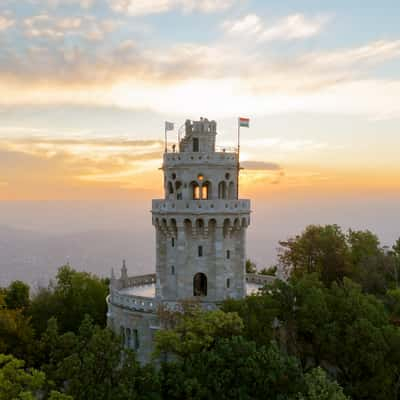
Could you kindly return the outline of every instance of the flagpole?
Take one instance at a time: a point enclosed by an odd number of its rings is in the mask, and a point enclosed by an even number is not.
[[[240,163],[239,159],[240,157],[240,118],[238,118],[238,137],[237,156],[237,199],[239,199],[239,181]]]
[[[165,122],[165,153],[167,153],[167,125]]]

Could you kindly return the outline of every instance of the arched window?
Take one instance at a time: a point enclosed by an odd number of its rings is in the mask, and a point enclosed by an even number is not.
[[[226,185],[225,181],[221,181],[218,186],[218,198],[221,199],[226,199]]]
[[[235,189],[233,181],[232,180],[229,184],[228,194],[228,198],[230,199],[234,199],[235,197]]]
[[[126,346],[127,348],[131,348],[132,345],[131,340],[131,332],[130,328],[127,328],[126,331]]]
[[[229,259],[230,259],[230,250],[226,250],[226,258]]]
[[[193,182],[191,183],[192,193],[192,198],[196,200],[200,199],[200,188],[197,182]]]
[[[198,246],[198,257],[203,257],[203,246]]]
[[[173,191],[173,186],[171,182],[168,182],[168,192],[169,194],[173,194],[174,190]]]
[[[207,278],[205,274],[203,273],[196,273],[193,279],[193,295],[196,296],[207,296]]]
[[[201,198],[204,199],[209,199],[211,194],[211,183],[207,181],[208,182],[204,182],[201,189]]]
[[[173,264],[171,267],[171,275],[175,275],[175,267]]]
[[[133,339],[134,349],[136,350],[138,349],[140,345],[139,340],[139,336],[138,331],[139,330],[135,329],[133,331]]]
[[[177,181],[175,182],[175,186],[176,196],[177,200],[182,200],[182,194],[181,189],[182,185],[181,181]]]
[[[230,288],[230,280],[231,279],[227,278],[226,283],[226,287],[229,288]]]

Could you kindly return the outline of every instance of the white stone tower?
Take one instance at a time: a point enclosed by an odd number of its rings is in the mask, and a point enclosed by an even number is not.
[[[163,158],[164,186],[165,198],[152,201],[152,221],[156,231],[156,273],[136,276],[128,276],[126,265],[124,261],[119,279],[112,273],[110,283],[110,293],[107,298],[108,310],[107,316],[108,326],[121,336],[125,346],[134,350],[140,362],[145,363],[151,360],[154,347],[154,332],[162,328],[159,317],[160,306],[173,310],[180,310],[179,301],[196,297],[205,309],[215,309],[225,298],[242,298],[275,278],[263,275],[245,274],[246,231],[250,221],[250,200],[238,199],[239,154],[237,149],[217,149],[215,143],[217,131],[215,121],[185,121],[185,136],[175,145],[165,151]]]
[[[181,300],[195,297],[207,308],[213,308],[226,298],[240,298],[246,295],[245,269],[246,251],[246,230],[250,222],[250,200],[238,199],[239,156],[237,150],[217,149],[215,145],[216,137],[216,122],[201,118],[200,121],[185,121],[185,135],[179,142],[178,149],[174,145],[171,151],[165,151],[163,159],[164,185],[164,199],[153,200],[152,209],[152,220],[156,230],[156,298],[159,302],[172,305]]]

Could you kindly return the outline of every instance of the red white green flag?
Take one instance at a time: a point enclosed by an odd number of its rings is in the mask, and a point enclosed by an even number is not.
[[[239,126],[242,127],[246,127],[248,128],[250,123],[250,119],[248,118],[240,117],[239,120]]]

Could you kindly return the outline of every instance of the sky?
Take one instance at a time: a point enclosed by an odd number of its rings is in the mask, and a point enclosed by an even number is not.
[[[186,120],[203,116],[218,121],[218,144],[227,146],[236,144],[237,116],[250,117],[250,129],[242,129],[241,156],[241,195],[257,199],[301,198],[311,200],[322,193],[331,199],[355,196],[382,196],[392,200],[400,194],[399,132],[400,112],[400,3],[396,0],[337,0],[333,1],[301,0],[263,1],[259,0],[0,0],[0,201],[149,199],[162,195],[161,159],[165,120],[173,121],[178,128]],[[174,131],[169,140],[177,140]]]
[[[57,267],[69,259],[78,268],[104,274],[126,257],[132,271],[154,271],[154,235],[150,215],[151,199],[162,197],[162,174],[160,170],[163,147],[164,121],[172,121],[178,129],[186,119],[206,118],[217,120],[217,145],[236,146],[238,116],[250,118],[250,128],[241,131],[241,166],[240,197],[252,199],[252,221],[248,231],[248,255],[261,267],[275,262],[277,242],[301,232],[307,224],[338,223],[344,228],[369,229],[378,234],[382,244],[391,245],[400,235],[400,164],[399,159],[400,137],[400,4],[398,0],[279,0],[0,0],[0,280],[41,278],[54,275]],[[43,240],[43,249],[35,252],[37,232],[52,235],[61,245],[52,244],[52,258],[46,252],[47,235]],[[177,140],[176,130],[168,134],[170,143]],[[28,236],[33,244],[24,248]],[[78,244],[71,244],[71,238],[78,238]]]

